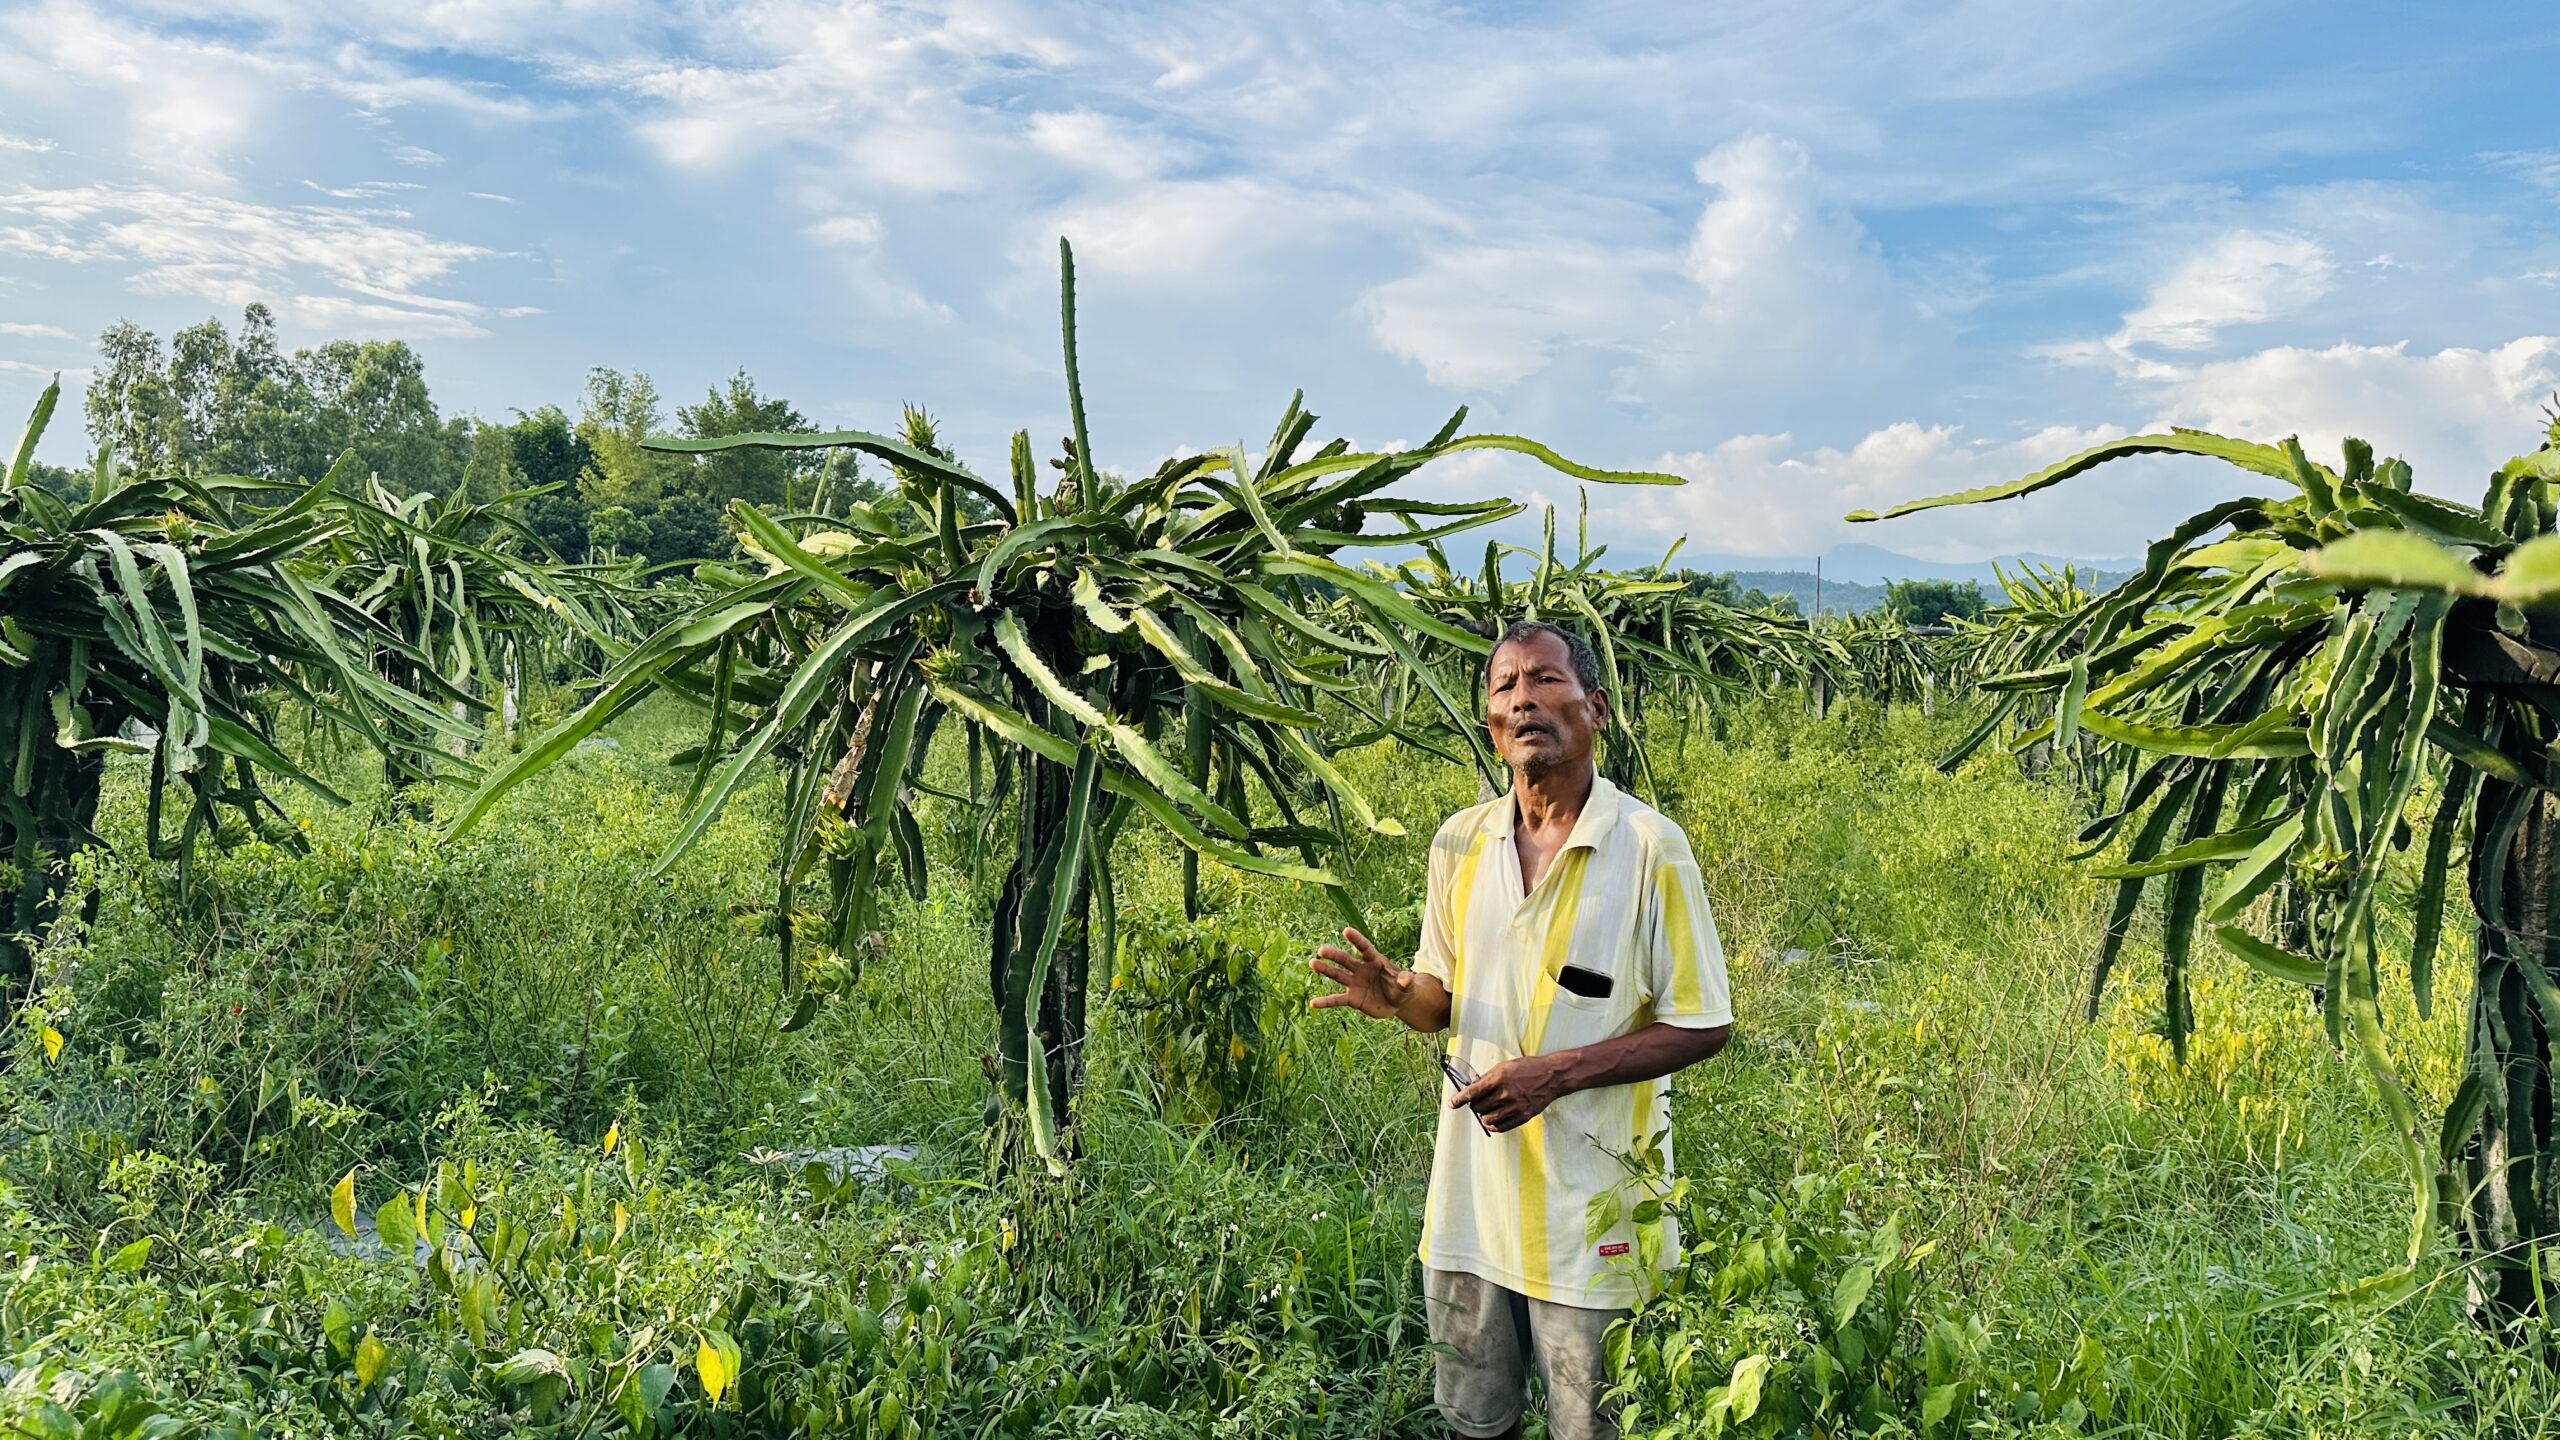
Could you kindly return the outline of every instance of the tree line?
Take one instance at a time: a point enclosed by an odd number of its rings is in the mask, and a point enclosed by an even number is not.
[[[262,477],[314,477],[352,449],[355,470],[402,496],[427,491],[507,508],[563,560],[637,559],[661,566],[736,554],[723,512],[733,498],[776,509],[805,502],[822,482],[839,502],[878,498],[883,488],[847,456],[739,449],[689,457],[642,449],[643,437],[671,432],[699,440],[759,431],[813,432],[818,428],[784,397],[765,394],[743,368],[670,416],[651,377],[604,367],[590,369],[576,416],[547,403],[499,422],[471,413],[441,414],[428,386],[423,357],[402,340],[337,340],[288,352],[278,341],[273,311],[253,302],[234,331],[212,317],[167,339],[126,320],[104,330],[84,409],[91,445],[126,467]],[[38,466],[38,481],[65,494],[87,492],[87,479],[61,467]]]

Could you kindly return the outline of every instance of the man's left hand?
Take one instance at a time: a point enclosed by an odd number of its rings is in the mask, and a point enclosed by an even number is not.
[[[1471,1084],[1453,1094],[1450,1107],[1470,1106],[1488,1129],[1498,1134],[1514,1130],[1535,1118],[1567,1092],[1556,1055],[1511,1058],[1498,1063]]]

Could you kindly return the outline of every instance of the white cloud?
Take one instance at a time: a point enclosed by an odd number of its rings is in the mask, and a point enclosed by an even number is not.
[[[397,213],[319,206],[261,206],[214,194],[99,185],[78,188],[0,192],[0,222],[0,251],[127,267],[125,286],[136,293],[194,296],[230,306],[285,295],[287,310],[324,324],[356,320],[410,334],[476,335],[489,310],[478,303],[430,293],[426,288],[492,252],[470,244],[437,238],[410,226]],[[338,295],[304,293],[300,287],[314,280],[336,288]]]
[[[2123,325],[2107,343],[2120,354],[2145,346],[2188,351],[2210,348],[2222,329],[2260,323],[2299,312],[2328,293],[2337,266],[2325,246],[2305,235],[2242,230],[2226,233],[2200,253],[2191,256],[2156,284],[2142,307],[2125,316]]]
[[[435,167],[445,164],[445,157],[434,151],[418,145],[399,145],[388,152],[391,159],[399,163],[419,167]]]
[[[404,191],[419,191],[425,187],[412,182],[368,181],[344,187],[331,187],[306,179],[303,183],[307,188],[332,198],[352,200],[381,198]]]
[[[0,322],[0,335],[5,335],[35,338],[49,338],[70,339],[75,338],[69,331],[53,325],[21,322]]]
[[[1029,274],[1054,274],[1056,236],[1063,233],[1073,242],[1079,272],[1162,285],[1229,283],[1256,272],[1270,256],[1316,249],[1376,213],[1372,200],[1346,192],[1295,188],[1245,176],[1203,180],[1159,180],[1097,195],[1041,218],[1016,250],[1016,259]]]
[[[807,234],[824,245],[852,248],[865,248],[878,244],[884,232],[879,217],[871,214],[836,215],[816,222],[807,227]]]
[[[1561,242],[1547,248],[1472,246],[1445,249],[1417,273],[1373,288],[1360,301],[1375,339],[1391,353],[1419,363],[1433,384],[1470,389],[1497,389],[1518,383],[1548,366],[1560,349],[1571,344],[1625,349],[1655,338],[1664,323],[1659,299],[1678,279],[1665,256],[1633,255],[1587,243]]]
[[[1939,526],[1933,535],[1907,526],[1889,531],[1853,527],[1840,518],[1848,512],[2016,478],[2123,431],[2108,427],[2050,426],[2016,439],[1967,441],[1958,427],[1903,420],[1873,431],[1847,447],[1801,447],[1787,434],[1738,435],[1708,449],[1663,455],[1653,467],[1686,476],[1690,483],[1676,490],[1646,491],[1593,488],[1595,517],[1606,515],[1614,528],[1648,530],[1662,538],[1686,533],[1694,550],[1745,554],[1805,555],[1851,538],[1963,560],[2017,546],[1987,539],[1965,544],[1958,529]],[[2073,526],[2036,541],[2041,549],[2108,548],[2115,542],[2104,528]],[[1965,525],[2019,540],[2018,526],[1985,523],[2004,519],[1987,509],[1972,513]],[[2118,507],[2100,506],[2112,519]]]
[[[57,148],[55,142],[49,139],[22,137],[0,132],[0,151],[10,151],[26,153],[49,153]]]
[[[1696,163],[1695,175],[1711,191],[1683,249],[1604,242],[1553,232],[1524,242],[1452,244],[1437,250],[1418,272],[1368,290],[1360,304],[1381,346],[1420,365],[1435,383],[1488,389],[1517,384],[1576,347],[1634,359],[1665,383],[1875,370],[1902,362],[1932,331],[1916,304],[1900,290],[1857,219],[1823,199],[1804,147],[1781,137],[1754,134],[1720,146]]]
[[[2450,348],[2414,355],[2406,346],[2335,345],[2324,348],[2278,347],[2184,372],[2163,390],[2159,420],[2265,440],[2297,433],[2314,454],[2335,458],[2341,437],[2364,437],[2381,453],[2409,459],[2420,485],[2457,498],[2476,499],[2479,485],[2497,464],[2534,444],[2542,423],[2536,407],[2560,384],[2560,336],[2526,336],[2492,348]]]
[[[1112,181],[1129,183],[1153,178],[1183,163],[1190,155],[1190,148],[1115,116],[1088,110],[1035,113],[1026,132],[1032,148],[1047,156]]]
[[[2495,169],[2516,175],[2536,186],[2560,196],[2560,150],[2489,152],[2478,158]]]
[[[20,361],[13,359],[0,359],[0,371],[49,376],[58,376],[75,384],[84,384],[93,372],[89,367],[66,367],[55,365]]]

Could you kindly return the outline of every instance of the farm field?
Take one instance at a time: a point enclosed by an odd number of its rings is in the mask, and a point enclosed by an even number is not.
[[[655,700],[511,794],[460,839],[369,803],[369,754],[306,755],[356,803],[294,812],[310,843],[199,853],[190,885],[145,855],[139,764],[119,761],[78,884],[98,899],[93,923],[60,925],[38,958],[45,986],[0,1081],[0,1413],[26,1434],[1438,1435],[1413,1251],[1439,1081],[1421,1038],[1305,1010],[1305,953],[1339,923],[1313,888],[1203,866],[1203,921],[1184,927],[1177,848],[1147,828],[1116,849],[1120,954],[1105,966],[1066,1178],[989,1165],[987,924],[1002,874],[971,862],[983,813],[928,794],[916,807],[934,881],[921,903],[884,885],[875,947],[845,991],[788,1034],[765,921],[780,784],[754,784],[664,879],[649,870],[683,816],[692,720]],[[2389,1122],[2304,995],[2205,947],[2192,966],[2197,1031],[2182,1067],[2160,1033],[2155,930],[2138,927],[2096,1024],[2077,1013],[2112,888],[2067,858],[2089,806],[2060,767],[2034,779],[1997,749],[1939,773],[1981,703],[1838,701],[1819,719],[1793,697],[1731,700],[1649,735],[1657,801],[1693,836],[1733,969],[1737,1039],[1674,1091],[1690,1257],[1616,1353],[1639,1433],[1705,1433],[1741,1390],[1812,1385],[1809,1343],[1900,1403],[1884,1433],[2386,1436],[2550,1433],[2548,1338],[2474,1325],[2449,1243],[2413,1295],[2377,1303],[2339,1293],[2399,1260],[2408,1192]],[[1410,953],[1428,832],[1477,782],[1384,741],[1337,757],[1406,836],[1366,835],[1344,862],[1375,934]],[[2427,1020],[2402,988],[2381,998],[2392,1057],[2431,1115],[2459,1076],[2463,987],[2443,980]],[[2415,847],[2383,878],[2383,932],[2405,933]],[[959,744],[927,757],[938,789],[967,787]]]

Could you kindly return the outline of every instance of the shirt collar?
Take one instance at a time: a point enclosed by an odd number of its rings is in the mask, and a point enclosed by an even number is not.
[[[1615,825],[1620,817],[1622,791],[1603,776],[1595,775],[1591,791],[1563,847],[1566,852],[1576,848],[1597,848],[1601,840]],[[1516,796],[1507,791],[1495,808],[1488,833],[1495,838],[1509,838],[1515,833],[1518,811]]]

